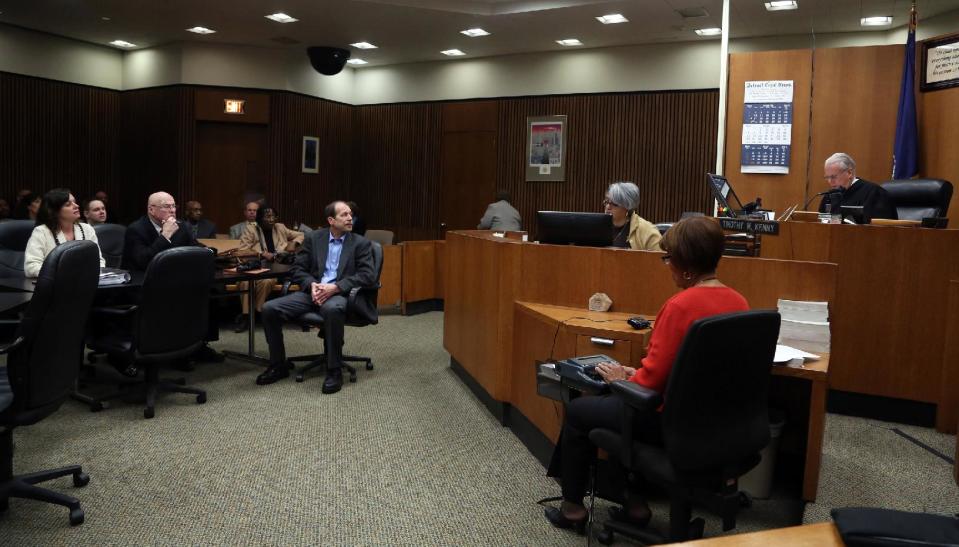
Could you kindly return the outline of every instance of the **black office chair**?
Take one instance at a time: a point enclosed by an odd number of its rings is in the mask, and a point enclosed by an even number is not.
[[[0,278],[24,278],[24,254],[27,243],[36,224],[31,220],[12,220],[0,223]]]
[[[106,267],[116,268],[120,268],[123,254],[126,228],[124,225],[103,223],[94,226],[101,252],[105,261]]]
[[[84,521],[84,513],[77,498],[35,486],[37,483],[72,474],[75,487],[83,487],[90,481],[79,465],[13,477],[13,430],[19,426],[34,424],[55,412],[69,395],[74,386],[82,357],[84,330],[98,282],[99,257],[96,245],[87,240],[63,243],[49,254],[41,269],[32,299],[24,314],[16,340],[0,349],[0,354],[7,354],[6,368],[0,368],[0,513],[9,509],[9,498],[24,498],[62,505],[70,508],[70,524],[77,525]]]
[[[355,308],[356,298],[369,298],[375,311],[383,260],[383,248],[377,241],[370,241],[374,263],[375,281],[374,286],[362,288],[354,288],[348,296],[346,325],[357,327],[372,325],[378,322],[376,317],[369,319],[350,312]],[[326,354],[314,354],[288,358],[289,366],[294,369],[294,363],[304,361],[309,363],[297,371],[295,378],[298,383],[305,380],[305,373],[317,367],[322,367],[326,365]],[[350,362],[365,363],[366,370],[373,370],[374,366],[371,358],[362,356],[342,355],[343,366],[349,373],[349,382],[356,382],[357,377],[356,368],[349,365]],[[305,331],[312,327],[318,328],[318,336],[322,337],[324,332],[323,325],[323,318],[318,313],[310,312],[300,316],[297,320]]]
[[[608,521],[597,537],[604,544],[612,543],[615,532],[649,543],[684,541],[702,537],[704,522],[701,518],[691,521],[693,503],[708,509],[722,518],[724,531],[734,529],[736,516],[744,497],[738,492],[738,478],[759,464],[761,451],[770,441],[767,402],[772,363],[781,319],[776,311],[749,311],[704,318],[693,323],[685,337],[670,374],[665,396],[629,381],[613,382],[611,391],[625,401],[622,432],[595,428],[589,435],[591,442],[619,459],[627,469],[662,487],[668,492],[670,504],[670,529],[667,537],[614,520]],[[665,401],[662,412],[663,446],[633,442],[632,422],[636,412],[654,412]]]
[[[148,419],[154,416],[157,391],[195,394],[197,404],[206,403],[206,391],[186,386],[183,379],[159,380],[159,364],[190,356],[202,346],[208,325],[208,300],[214,277],[214,256],[209,249],[198,247],[178,247],[159,252],[147,266],[138,305],[94,309],[94,313],[107,317],[132,317],[132,328],[129,332],[114,330],[93,334],[87,341],[88,347],[95,352],[117,355],[124,359],[132,359],[137,366],[145,369],[146,406],[143,415]],[[102,405],[103,401],[123,395],[122,391],[92,400],[92,405]]]
[[[882,186],[890,195],[896,208],[899,220],[920,220],[931,217],[946,217],[953,192],[953,185],[948,181],[937,179],[910,179],[908,180],[896,180],[883,183]]]

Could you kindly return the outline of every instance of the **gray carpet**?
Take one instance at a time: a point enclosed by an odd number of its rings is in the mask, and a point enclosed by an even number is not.
[[[347,352],[373,355],[376,371],[359,370],[359,381],[334,395],[321,395],[321,372],[299,385],[290,379],[265,387],[253,385],[259,366],[237,362],[201,366],[187,376],[191,384],[207,389],[210,402],[200,407],[190,395],[164,395],[158,402],[156,419],[143,420],[141,405],[119,403],[97,415],[71,400],[49,419],[15,432],[17,473],[80,462],[93,479],[85,489],[74,489],[68,477],[47,484],[80,497],[88,519],[82,526],[70,528],[65,508],[12,499],[10,510],[0,516],[0,545],[257,544],[322,545],[580,545],[584,539],[549,527],[534,500],[558,493],[558,487],[510,431],[500,426],[452,372],[442,344],[442,313],[431,313],[410,317],[384,316],[378,326],[347,330]],[[762,501],[741,515],[737,532],[784,526],[800,521],[801,505],[787,500]],[[887,449],[862,442],[849,443],[831,415],[827,435],[827,453],[873,448],[881,455]],[[291,328],[286,331],[289,355],[315,352],[320,346],[315,334]],[[823,483],[852,485],[862,470],[833,465],[831,455],[823,471],[842,474]],[[217,348],[245,351],[247,336],[224,332]],[[665,506],[654,502],[654,526],[665,526]],[[901,483],[891,482],[884,495],[892,497]],[[708,520],[707,533],[718,534],[718,522]],[[258,333],[258,349],[265,350],[262,334]],[[600,503],[600,519],[607,505]]]

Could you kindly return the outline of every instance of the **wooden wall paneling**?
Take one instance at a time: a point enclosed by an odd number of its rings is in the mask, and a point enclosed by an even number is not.
[[[920,172],[925,177],[946,179],[953,183],[954,187],[959,187],[959,156],[956,152],[955,142],[959,142],[959,87],[919,93],[916,100],[921,107],[919,112],[920,146]],[[949,211],[950,226],[956,227],[959,219],[955,212],[959,210],[955,204],[959,199],[959,192],[955,192]]]
[[[669,268],[660,260],[664,253],[615,249],[603,249],[599,266],[601,278],[599,292],[604,292],[614,301],[610,311],[649,315],[656,315],[666,300],[679,290],[672,281]]]
[[[198,200],[203,204],[205,218],[216,224],[219,233],[226,233],[231,226],[241,220],[240,205],[252,194],[263,194],[267,187],[268,149],[267,145],[268,131],[266,126],[247,123],[198,122],[196,144],[197,172],[197,194],[178,196],[182,216],[187,200]],[[290,222],[281,218],[279,222]]]
[[[369,228],[394,230],[398,241],[437,238],[439,229],[438,215],[439,197],[442,104],[438,103],[377,105],[355,107],[353,111],[354,134],[353,139],[353,168],[349,197],[357,202],[366,218]]]
[[[279,207],[283,222],[290,225],[301,222],[313,227],[326,226],[326,218],[323,212],[325,205],[337,199],[349,200],[352,174],[353,106],[285,92],[273,92],[270,97],[270,121],[268,143],[270,164],[265,192],[267,201]],[[302,173],[302,140],[304,136],[314,136],[319,138],[318,173]],[[365,214],[368,203],[352,197],[358,202],[360,213]],[[237,223],[241,217],[243,204],[237,203]]]
[[[398,245],[387,245],[383,246],[384,256],[383,266],[380,279],[381,288],[378,294],[378,307],[396,306],[400,304],[402,293],[402,246]]]
[[[434,282],[434,298],[443,299],[445,298],[447,272],[446,249],[446,245],[445,240],[434,242],[435,257],[434,264],[435,277]]]
[[[120,112],[120,93],[116,91],[0,72],[0,198],[10,201],[11,210],[16,204],[11,202],[20,189],[30,189],[39,194],[56,187],[69,187],[79,201],[88,198],[96,191],[102,189],[115,199],[119,194],[117,171],[118,143]]]
[[[436,294],[437,279],[436,258],[436,247],[434,241],[410,241],[401,243],[403,263],[403,281],[402,300],[405,313],[405,305],[410,302],[414,302],[438,298]]]
[[[815,49],[812,110],[809,196],[829,188],[822,178],[823,163],[833,152],[846,152],[857,162],[857,175],[867,180],[879,182],[891,179],[892,161],[904,51],[904,45]]]
[[[716,274],[722,282],[741,293],[753,309],[776,309],[778,299],[836,302],[838,267],[831,263],[774,260],[745,257],[722,257]],[[770,279],[776,279],[775,283],[771,283]]]
[[[521,261],[522,283],[515,299],[519,301],[586,308],[588,304],[588,300],[594,293],[603,291],[600,264],[603,249],[554,245],[520,244],[522,251]]]
[[[807,169],[810,105],[813,59],[811,50],[790,50],[786,51],[752,52],[731,54],[729,58],[728,101],[724,171],[741,200],[745,203],[761,196],[765,208],[781,212],[787,208],[798,203],[801,207],[807,199]],[[769,174],[744,174],[740,171],[745,82],[757,80],[792,80],[794,84],[793,119],[789,173],[785,175]],[[811,169],[812,181],[821,181],[821,170]],[[814,182],[810,195],[818,192],[819,184]]]
[[[831,262],[830,249],[831,235],[833,231],[832,226],[815,222],[781,222],[779,235],[763,235],[761,241],[761,257],[765,258],[819,262]]]
[[[945,433],[955,433],[959,424],[959,378],[959,280],[954,279],[949,281],[948,296],[946,303],[946,320],[944,326],[944,335],[945,345],[941,359],[942,371],[939,387],[940,393],[937,411],[936,430]],[[959,481],[959,462],[956,469],[956,477]]]
[[[612,181],[629,180],[636,182],[642,190],[638,214],[654,222],[678,219],[683,211],[711,211],[711,202],[704,174],[715,166],[715,137],[718,109],[718,91],[705,91],[615,94],[501,99],[499,109],[497,168],[497,187],[510,191],[532,240],[536,237],[535,212],[542,210],[599,211],[606,188]],[[568,115],[566,182],[525,182],[526,117],[563,114]]]

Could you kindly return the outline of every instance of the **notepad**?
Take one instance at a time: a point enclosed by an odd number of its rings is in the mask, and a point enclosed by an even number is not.
[[[819,360],[821,356],[806,352],[790,346],[777,344],[773,362],[776,364],[791,366],[797,366],[801,365],[805,362]]]

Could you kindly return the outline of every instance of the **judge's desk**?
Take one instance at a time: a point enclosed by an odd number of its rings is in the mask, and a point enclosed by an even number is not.
[[[760,257],[765,258],[836,263],[838,269],[834,300],[830,300],[832,365],[829,376],[830,389],[936,404],[936,428],[941,432],[955,432],[959,416],[959,350],[950,346],[958,343],[948,332],[957,330],[959,303],[950,287],[951,281],[959,279],[959,230],[932,229],[912,227],[828,224],[789,221],[780,223],[779,235],[762,235]]]
[[[645,351],[646,336],[626,326],[624,317],[636,315],[655,316],[667,299],[678,291],[661,259],[662,253],[619,249],[543,245],[493,237],[486,231],[447,232],[445,286],[444,345],[451,356],[451,367],[501,422],[510,426],[541,460],[544,447],[555,442],[562,419],[562,406],[536,396],[535,361],[586,354],[604,353],[634,367]],[[817,488],[830,360],[826,355],[822,361],[805,369],[775,368],[771,391],[771,405],[786,411],[787,423],[781,443],[781,467],[797,486],[804,500],[814,500]],[[779,299],[830,301],[835,297],[836,264],[733,257],[724,257],[717,273],[722,282],[742,293],[752,308],[775,308]],[[604,291],[613,300],[613,322],[592,321],[585,307],[590,295]],[[592,345],[590,338],[601,332],[614,341],[613,347]]]

